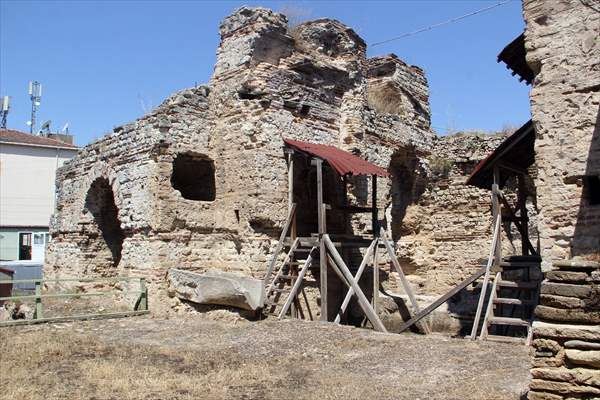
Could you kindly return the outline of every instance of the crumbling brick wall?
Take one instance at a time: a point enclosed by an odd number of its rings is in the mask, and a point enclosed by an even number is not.
[[[586,0],[568,0],[560,1],[526,0],[524,4],[524,16],[526,23],[525,39],[528,63],[536,75],[530,95],[532,117],[536,133],[535,151],[538,174],[536,181],[540,212],[539,225],[544,263],[547,268],[553,260],[581,256],[591,258],[600,257],[600,198],[600,136],[600,14],[597,2]]]
[[[53,240],[48,250],[45,272],[48,276],[80,276],[86,274],[132,274],[146,276],[151,284],[162,283],[167,269],[173,267],[202,271],[211,268],[241,272],[248,275],[261,276],[287,214],[287,171],[281,137],[335,145],[384,167],[389,168],[395,150],[415,149],[419,155],[428,154],[435,136],[430,127],[427,81],[422,70],[406,64],[393,55],[367,60],[364,41],[351,29],[336,21],[325,19],[308,22],[289,30],[284,16],[266,9],[242,7],[224,20],[220,27],[221,40],[213,76],[207,85],[179,91],[149,114],[132,123],[117,128],[110,134],[83,148],[80,154],[58,171],[57,184],[58,202],[51,229]],[[110,217],[86,205],[86,198],[94,198],[96,186],[104,193],[112,193],[114,204],[105,209],[114,210],[121,230],[105,230],[101,221]],[[359,178],[351,179],[351,199],[359,206],[368,205],[370,187]],[[393,109],[379,110],[369,98],[377,95],[379,88],[390,90],[400,99]],[[353,233],[364,233],[370,226],[365,217],[353,218]],[[381,206],[388,196],[385,180],[379,192]],[[162,286],[158,285],[149,292],[162,299]],[[199,185],[209,185],[198,193],[190,189]],[[93,249],[102,250],[103,257],[100,263]],[[150,298],[155,308],[163,304]],[[116,246],[120,252],[109,251]]]

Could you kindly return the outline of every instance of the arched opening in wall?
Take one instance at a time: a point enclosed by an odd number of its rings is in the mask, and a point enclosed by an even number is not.
[[[88,240],[89,238],[87,251],[95,261],[94,264],[100,266],[115,267],[120,263],[124,238],[125,236],[120,224],[118,217],[118,210],[114,198],[114,194],[109,181],[105,178],[98,178],[91,185],[86,196],[84,208],[84,213],[90,213],[93,219],[93,224],[87,228]]]
[[[173,168],[171,178],[171,183],[172,187],[180,192],[182,197],[189,200],[204,201],[214,201],[216,196],[215,177],[215,169],[213,160],[204,155],[195,153],[180,153],[175,158],[173,162]]]
[[[398,240],[403,236],[413,233],[413,227],[405,221],[406,212],[409,205],[416,203],[421,195],[425,191],[426,181],[424,175],[419,174],[418,167],[418,159],[413,149],[402,149],[393,154],[390,162],[391,182],[391,199],[392,203],[391,214],[392,219],[391,224],[392,236],[394,240]]]

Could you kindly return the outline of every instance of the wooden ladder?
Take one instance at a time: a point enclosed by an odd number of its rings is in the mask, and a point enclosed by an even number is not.
[[[521,256],[503,260],[500,264],[502,271],[497,272],[494,278],[480,335],[480,339],[503,341],[518,341],[530,345],[532,338],[532,329],[533,309],[537,302],[539,283],[529,280],[529,267],[539,267],[539,260],[530,261]],[[525,338],[510,336],[510,327],[521,327],[526,329],[527,333]],[[519,269],[524,276],[517,280],[504,279],[502,275]],[[489,333],[492,327],[496,330],[494,336]]]
[[[307,271],[311,267],[316,248],[303,245],[299,239],[295,239],[289,247],[289,249],[283,261],[277,270],[272,280],[268,285],[266,291],[265,309],[268,314],[276,314],[280,319],[284,317],[292,307],[292,315],[297,309],[303,319],[304,318],[303,311],[299,304],[298,296],[302,295],[307,303],[307,299],[303,287]],[[312,319],[310,308],[306,307],[311,319]],[[282,299],[285,299],[282,304]]]

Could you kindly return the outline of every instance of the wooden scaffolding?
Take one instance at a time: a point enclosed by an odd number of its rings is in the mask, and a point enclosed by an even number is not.
[[[386,264],[381,264],[381,253],[385,252],[391,261],[391,267],[398,273],[402,285],[410,300],[413,314],[418,314],[420,310],[413,292],[396,257],[393,246],[378,219],[377,196],[377,176],[388,177],[387,171],[358,157],[334,147],[290,140],[285,140],[285,151],[288,168],[288,215],[275,250],[268,264],[265,279],[267,310],[281,318],[287,316],[314,319],[304,288],[305,276],[310,269],[318,277],[320,292],[320,320],[340,323],[350,303],[351,298],[355,296],[359,306],[366,318],[377,331],[387,332],[378,315],[377,301],[380,288],[379,269]],[[306,160],[316,173],[316,201],[312,206],[316,207],[317,232],[298,234],[298,215],[301,210],[295,199],[298,191],[308,191],[308,187],[294,187],[295,163],[299,156]],[[328,230],[327,221],[328,212],[341,211],[342,220],[347,220],[349,213],[371,213],[372,227],[369,237],[344,234]],[[347,189],[347,176],[367,176],[371,181],[371,207],[350,206],[345,194]],[[343,205],[328,204],[324,198],[324,167],[329,168],[343,188]],[[335,316],[330,314],[328,290],[329,270],[333,272],[348,289]],[[369,264],[372,268],[372,297],[370,302],[358,282]],[[359,266],[352,271],[348,257],[341,254],[349,248],[366,248]]]

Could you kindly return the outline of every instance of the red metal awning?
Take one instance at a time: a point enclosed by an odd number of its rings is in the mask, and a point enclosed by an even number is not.
[[[349,175],[375,175],[388,178],[389,174],[385,169],[363,159],[348,152],[342,150],[333,146],[299,141],[283,138],[286,146],[298,151],[323,159],[342,176]]]

